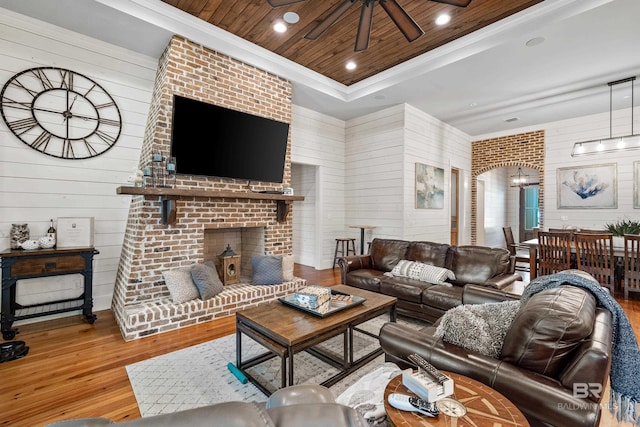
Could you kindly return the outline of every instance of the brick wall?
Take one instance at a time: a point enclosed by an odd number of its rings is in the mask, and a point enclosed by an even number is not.
[[[475,245],[477,237],[477,176],[483,173],[496,168],[511,166],[518,166],[536,169],[539,173],[539,199],[540,227],[544,221],[544,143],[545,137],[544,130],[536,131],[477,141],[472,142],[472,166],[471,199],[472,210],[471,215],[471,243]]]
[[[282,224],[276,220],[276,205],[274,201],[235,199],[214,199],[182,197],[177,201],[177,222],[173,225],[163,225],[161,221],[161,203],[159,198],[139,196],[132,197],[112,303],[112,310],[125,337],[139,337],[158,332],[149,324],[127,325],[128,311],[135,311],[140,305],[167,297],[168,291],[162,279],[162,271],[204,261],[204,230],[249,227],[264,227],[264,252],[270,255],[292,254],[292,231],[291,214]],[[140,165],[148,164],[154,151],[168,157],[170,149],[172,98],[175,94],[287,123],[291,123],[291,83],[279,77],[238,61],[175,35],[160,58],[141,154]],[[178,176],[176,183],[177,188],[189,188],[225,190],[244,192],[248,190],[246,180],[241,180],[187,176]],[[252,183],[252,190],[274,190],[290,185],[290,140],[287,148],[283,184]],[[207,248],[208,253],[220,253],[225,249],[221,248]]]

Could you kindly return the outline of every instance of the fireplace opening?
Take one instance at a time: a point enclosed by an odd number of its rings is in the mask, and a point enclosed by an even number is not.
[[[205,261],[212,260],[219,266],[219,261],[218,256],[226,250],[228,244],[237,255],[240,255],[240,273],[239,277],[241,283],[251,283],[252,275],[252,268],[251,261],[252,257],[265,254],[265,227],[239,227],[237,228],[213,229],[205,229],[204,236],[204,248],[203,253]]]

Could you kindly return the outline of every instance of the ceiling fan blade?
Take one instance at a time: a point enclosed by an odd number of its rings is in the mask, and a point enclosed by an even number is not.
[[[421,28],[395,0],[381,0],[380,3],[383,8],[409,42],[412,42],[424,34],[424,32]]]
[[[305,0],[267,0],[270,5],[275,8],[276,7],[284,6],[300,2]]]
[[[430,0],[432,1],[449,5],[463,8],[468,6],[470,4],[472,0],[457,0],[459,1],[453,0]]]
[[[311,40],[315,40],[321,35],[343,15],[357,0],[346,0],[336,8],[322,21],[314,28],[307,33],[304,38]]]
[[[375,1],[370,1],[368,2],[364,1],[362,6],[361,11],[360,19],[357,32],[355,47],[354,51],[356,52],[368,49],[372,24]]]

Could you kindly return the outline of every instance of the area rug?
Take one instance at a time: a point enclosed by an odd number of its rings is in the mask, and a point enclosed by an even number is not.
[[[229,362],[235,363],[236,351],[235,334],[129,365],[126,368],[142,417],[179,411],[225,401],[249,401],[264,402],[267,397],[251,383],[242,384],[226,367]],[[305,352],[294,355],[295,384],[312,383],[318,384],[337,373],[337,369]],[[250,368],[249,372],[270,390],[275,391],[281,384],[281,365],[277,357]],[[359,379],[384,363],[384,356],[381,355],[331,387],[334,394],[339,396]],[[377,339],[361,333],[354,333],[354,354],[356,359],[379,346]],[[251,339],[243,335],[243,361],[264,352],[264,348]],[[361,329],[377,334],[382,325],[389,320],[386,314],[360,325]],[[341,335],[321,344],[324,351],[342,352],[343,339]],[[425,327],[424,323],[399,318],[398,323],[406,324],[416,328]]]

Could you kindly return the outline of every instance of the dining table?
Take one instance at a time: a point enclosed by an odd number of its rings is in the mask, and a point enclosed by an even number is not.
[[[537,261],[538,239],[534,237],[533,239],[527,240],[520,243],[521,246],[525,246],[529,248],[530,276],[530,280],[536,279],[537,275]],[[624,246],[616,245],[614,240],[613,250],[613,254],[614,258],[618,259],[624,257]],[[576,248],[572,243],[571,250],[575,254]],[[613,264],[616,265],[615,261]]]

